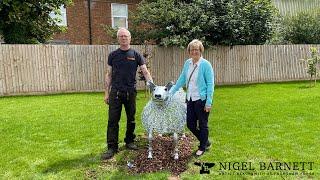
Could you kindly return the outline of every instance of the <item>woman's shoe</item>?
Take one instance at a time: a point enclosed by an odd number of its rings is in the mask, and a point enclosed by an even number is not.
[[[197,150],[196,154],[195,152],[196,157],[199,157],[203,155],[205,151]]]

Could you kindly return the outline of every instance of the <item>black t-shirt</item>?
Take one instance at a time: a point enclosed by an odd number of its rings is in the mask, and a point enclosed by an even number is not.
[[[120,48],[110,53],[108,57],[108,65],[112,66],[112,83],[111,81],[112,88],[114,88],[121,91],[128,91],[135,90],[136,86],[136,75],[137,67],[142,65],[146,63],[145,62],[143,56],[141,55],[136,51],[132,49],[130,49],[126,51],[122,51]]]

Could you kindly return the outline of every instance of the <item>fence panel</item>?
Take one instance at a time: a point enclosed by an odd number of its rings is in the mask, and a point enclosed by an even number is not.
[[[107,62],[108,54],[119,47],[116,45],[13,45],[0,45],[0,96],[24,94],[39,94],[69,92],[104,91],[104,79]],[[300,80],[304,80],[309,78],[306,69],[306,63],[299,59],[310,57],[309,48],[313,46],[320,50],[320,45],[247,45],[249,46],[216,46],[205,51],[203,56],[212,63],[215,73],[215,83],[219,85],[226,84],[238,84],[262,82],[270,82]],[[165,84],[170,81],[176,81],[188,56],[186,50],[175,47],[168,48],[153,46],[146,47],[141,45],[134,45],[133,48],[143,54],[147,49],[151,55],[150,70],[156,84]],[[138,80],[137,85],[138,89],[146,88],[144,82]]]
[[[282,15],[294,15],[302,11],[311,10],[315,8],[320,7],[320,1],[318,0],[273,0],[273,4],[277,7]]]

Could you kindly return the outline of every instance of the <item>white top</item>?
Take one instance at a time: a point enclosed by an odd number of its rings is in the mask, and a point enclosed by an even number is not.
[[[187,99],[189,102],[191,98],[192,101],[196,101],[200,99],[200,96],[197,84],[197,80],[198,76],[200,60],[196,63],[194,65],[192,61],[191,61],[189,66],[187,80],[188,82],[189,78],[190,78],[189,86],[187,81],[187,84],[188,86],[187,89]],[[191,77],[191,79],[190,76],[193,70],[194,70],[194,71]],[[195,68],[195,71],[194,68],[197,66],[196,70]]]

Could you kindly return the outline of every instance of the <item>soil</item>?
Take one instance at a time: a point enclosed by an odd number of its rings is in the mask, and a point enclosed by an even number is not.
[[[179,152],[179,159],[174,161],[173,155],[174,145],[172,136],[158,136],[154,137],[152,144],[153,152],[153,159],[148,159],[148,149],[146,148],[136,151],[136,158],[130,163],[128,167],[130,173],[145,173],[161,171],[170,171],[172,175],[179,175],[187,169],[187,165],[193,156],[192,153],[193,136],[189,135],[184,136],[186,137],[180,137],[179,142],[178,148]]]

